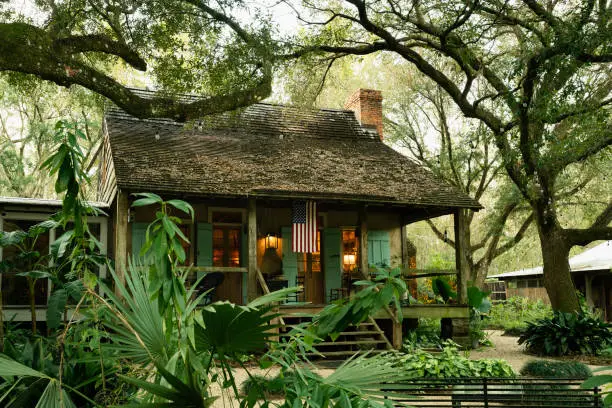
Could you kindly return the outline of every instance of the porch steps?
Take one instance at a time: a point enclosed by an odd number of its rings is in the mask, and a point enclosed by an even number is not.
[[[340,333],[335,341],[328,339],[315,345],[318,353],[310,353],[308,356],[312,358],[319,358],[323,357],[331,360],[348,358],[356,354],[371,353],[379,353],[384,352],[392,348],[384,333],[373,320],[354,326],[350,326],[344,331]]]

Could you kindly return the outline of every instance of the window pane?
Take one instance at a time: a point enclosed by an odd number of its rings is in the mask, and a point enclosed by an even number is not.
[[[342,230],[342,243],[343,255],[342,259],[343,267],[344,272],[348,273],[354,271],[356,267],[358,248],[356,234],[355,230]]]
[[[225,248],[224,231],[223,229],[213,228],[213,266],[225,266],[223,261],[225,252]]]
[[[229,246],[228,251],[229,255],[228,266],[233,267],[240,267],[240,245],[241,247],[240,238],[240,233],[241,233],[240,229],[229,229],[228,232],[229,238],[228,242]]]
[[[213,227],[213,266],[230,267],[239,267],[241,258],[240,254],[241,246],[241,227]]]
[[[29,291],[26,277],[16,276],[17,273],[37,269],[36,264],[46,267],[48,263],[49,233],[39,235],[36,240],[28,239],[25,244],[33,251],[37,251],[39,256],[28,257],[27,260],[17,259],[20,251],[14,247],[7,247],[3,249],[3,260],[14,260],[14,266],[1,276],[3,301],[5,305],[29,305]],[[34,293],[36,305],[47,305],[47,299],[48,279],[40,279],[36,281]],[[3,224],[3,230],[7,232],[19,230],[27,231],[32,226],[41,221],[5,220]]]

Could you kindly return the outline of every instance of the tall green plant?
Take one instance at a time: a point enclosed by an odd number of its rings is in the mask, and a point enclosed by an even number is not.
[[[59,142],[54,153],[40,167],[56,177],[55,188],[56,193],[63,194],[62,209],[54,218],[65,232],[51,245],[53,284],[53,291],[49,298],[47,313],[48,326],[52,329],[59,327],[62,315],[70,298],[77,302],[82,298],[84,285],[94,286],[97,280],[96,274],[100,266],[106,264],[106,258],[100,254],[101,244],[89,228],[87,221],[88,215],[99,215],[101,211],[93,207],[84,199],[83,188],[90,180],[84,168],[86,158],[79,141],[86,141],[87,137],[76,122],[58,121],[55,126],[55,137]]]
[[[329,334],[333,337],[351,324],[359,324],[379,310],[393,304],[398,320],[402,320],[402,310],[400,301],[407,290],[406,283],[401,277],[401,269],[379,268],[370,280],[363,280],[353,283],[361,289],[354,294],[350,300],[341,300],[326,307],[323,311],[313,318],[313,323],[310,329],[318,338],[326,338]]]
[[[151,289],[155,294],[162,310],[166,310],[173,301],[178,310],[183,311],[185,307],[184,297],[186,293],[184,283],[181,279],[181,275],[177,268],[186,258],[186,254],[181,242],[189,243],[188,239],[180,229],[181,219],[172,214],[172,209],[187,213],[193,221],[194,211],[191,205],[181,200],[174,200],[164,201],[159,195],[152,193],[139,193],[134,196],[141,197],[132,203],[132,207],[137,207],[153,205],[158,205],[159,209],[156,213],[154,221],[147,226],[145,243],[141,249],[140,256],[144,258],[146,263],[151,264],[150,273],[150,278],[154,285]]]

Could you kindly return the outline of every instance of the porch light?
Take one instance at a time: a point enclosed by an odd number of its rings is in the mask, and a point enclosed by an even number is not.
[[[277,249],[278,247],[278,237],[277,237],[273,234],[268,234],[266,237],[266,249],[273,248],[273,249]]]

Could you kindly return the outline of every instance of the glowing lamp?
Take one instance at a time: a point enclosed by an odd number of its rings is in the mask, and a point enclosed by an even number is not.
[[[273,249],[277,249],[278,247],[278,237],[277,237],[273,234],[268,234],[266,237],[266,249],[273,248]]]

